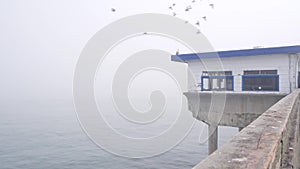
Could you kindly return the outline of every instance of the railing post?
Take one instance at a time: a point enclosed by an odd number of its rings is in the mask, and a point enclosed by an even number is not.
[[[208,138],[209,136],[208,143],[208,153],[209,155],[213,153],[216,149],[217,151],[218,145],[218,125],[209,124],[208,129]]]

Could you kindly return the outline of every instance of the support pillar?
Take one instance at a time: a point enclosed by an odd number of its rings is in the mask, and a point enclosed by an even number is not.
[[[216,125],[209,124],[208,129],[208,152],[209,156],[211,154],[216,150],[217,150],[218,146],[218,126]]]

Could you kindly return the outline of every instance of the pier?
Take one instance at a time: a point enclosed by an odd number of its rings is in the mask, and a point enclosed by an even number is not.
[[[209,151],[210,155],[204,160],[194,167],[196,169],[239,169],[237,168],[262,169],[289,168],[300,168],[299,133],[299,112],[299,98],[300,90],[298,89],[286,96],[282,94],[274,94],[268,93],[262,94],[248,93],[250,94],[226,93],[225,107],[223,108],[224,114],[215,110],[222,109],[217,107],[203,106],[214,97],[212,93],[194,92],[185,93],[189,102],[189,110],[193,112],[193,116],[197,119],[209,124]],[[217,139],[218,135],[217,130],[218,125],[237,127],[241,130],[232,140],[219,149],[217,149]],[[217,98],[214,98],[214,101],[221,101]],[[211,115],[207,114],[208,110],[210,110]],[[218,119],[219,123],[214,120]],[[201,100],[201,102],[195,102]]]

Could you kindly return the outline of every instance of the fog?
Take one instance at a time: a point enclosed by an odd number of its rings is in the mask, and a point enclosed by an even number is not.
[[[61,1],[55,0],[48,1],[44,0],[0,0],[0,7],[0,72],[1,82],[0,95],[2,100],[21,99],[72,99],[72,81],[77,59],[88,40],[98,31],[106,25],[123,17],[141,13],[154,13],[171,14],[168,8],[173,2],[177,3],[178,17],[193,22],[198,19],[201,21],[201,31],[209,40],[216,50],[223,50],[249,48],[256,46],[282,46],[299,44],[300,16],[299,10],[300,0],[249,0],[245,1],[235,0],[213,0],[202,1],[203,5],[186,15],[183,10],[189,1],[170,0],[164,1],[154,0],[150,1],[140,0],[130,0],[126,1],[118,0],[89,0],[85,1],[81,0],[65,0]],[[216,8],[212,9],[207,4],[214,3]],[[202,16],[207,16],[207,21],[200,20]],[[112,12],[110,8],[115,8],[117,12]],[[165,44],[161,44],[163,50]]]

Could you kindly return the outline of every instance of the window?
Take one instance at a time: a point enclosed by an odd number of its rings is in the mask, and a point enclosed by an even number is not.
[[[234,80],[233,79],[232,72],[230,71],[215,71],[207,72],[209,71],[204,71],[202,74],[201,78],[202,88],[201,90],[204,91],[225,91],[225,90],[229,91],[233,91],[233,84]]]
[[[244,71],[244,75],[255,75],[260,74],[260,71]]]
[[[277,70],[251,70],[249,71],[244,71],[244,75],[254,75],[267,74],[271,74],[272,75],[277,74]]]
[[[279,91],[279,75],[277,74],[277,70],[253,70],[249,71],[244,71],[244,74],[242,78],[242,85],[243,91]]]
[[[202,74],[202,76],[219,76],[232,75],[232,71],[208,71],[210,72],[206,71],[203,71]]]

